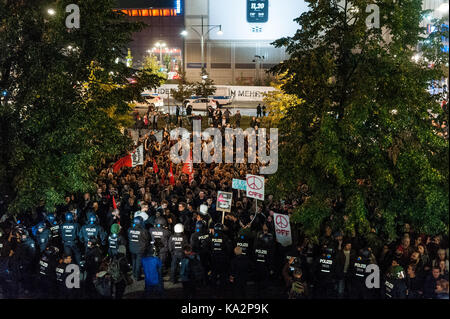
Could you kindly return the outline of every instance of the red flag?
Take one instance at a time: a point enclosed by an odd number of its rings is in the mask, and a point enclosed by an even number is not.
[[[122,158],[117,161],[113,166],[113,172],[116,173],[123,167],[132,167],[132,159],[130,154]]]
[[[192,152],[190,152],[190,153],[187,160],[184,164],[183,167],[182,172],[188,175],[189,175],[189,182],[190,184],[193,178],[193,167],[192,156]]]
[[[115,209],[117,209],[116,200],[115,202],[115,197],[114,196],[112,197],[113,207]]]
[[[170,179],[170,183],[171,185],[175,185],[175,181],[172,168],[172,162],[170,165],[170,174],[169,172]]]
[[[159,170],[156,162],[154,158],[153,161],[153,171],[154,173],[158,173]]]

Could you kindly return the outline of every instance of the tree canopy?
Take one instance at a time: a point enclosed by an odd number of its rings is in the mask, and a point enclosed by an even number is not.
[[[127,46],[131,39],[131,34],[141,29],[144,24],[128,22],[124,14],[112,10],[115,4],[114,0],[90,0],[80,1],[80,28],[67,29],[65,22],[67,13],[64,8],[73,2],[69,0],[52,1],[36,0],[14,1],[0,0],[0,90],[7,93],[0,106],[0,191],[10,197],[9,211],[14,212],[26,211],[43,203],[48,210],[53,210],[56,205],[63,202],[65,194],[88,191],[93,189],[94,170],[104,158],[110,158],[131,149],[131,140],[120,132],[131,114],[131,101],[142,100],[140,94],[144,88],[155,87],[161,79],[153,73],[134,70],[119,62],[127,55]],[[47,11],[52,4],[55,15],[49,15]]]
[[[287,94],[297,96],[303,103],[289,106],[279,121],[280,144],[278,173],[271,178],[269,186],[278,197],[298,193],[299,185],[308,184],[309,195],[293,216],[294,221],[302,224],[307,234],[314,235],[325,222],[342,227],[346,232],[367,235],[374,232],[385,238],[394,239],[398,228],[402,223],[410,223],[417,231],[432,234],[448,231],[449,185],[448,173],[449,157],[448,141],[439,135],[441,127],[436,125],[446,118],[439,104],[442,96],[429,94],[427,90],[432,80],[440,80],[444,77],[443,69],[449,57],[443,52],[440,37],[445,32],[437,22],[435,31],[426,39],[425,29],[419,27],[424,15],[421,0],[350,1],[329,1],[306,0],[310,9],[295,20],[301,26],[294,36],[280,39],[273,44],[278,47],[285,47],[290,58],[272,69],[284,82],[280,89]],[[380,10],[380,27],[371,27],[366,24],[368,4],[377,4]]]

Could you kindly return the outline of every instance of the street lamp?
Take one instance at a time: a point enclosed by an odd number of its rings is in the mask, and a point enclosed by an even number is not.
[[[216,28],[219,28],[218,32],[217,30],[217,35],[223,35],[222,26],[223,25],[205,25],[204,22],[204,18],[202,15],[201,20],[201,25],[192,25],[191,28],[200,38],[201,40],[201,63],[202,75],[204,72],[204,50],[205,38],[209,33],[211,31]],[[187,36],[188,32],[184,29],[181,33],[182,36]],[[199,32],[198,30],[197,32],[196,28],[200,28]]]
[[[56,11],[53,9],[51,8],[47,10],[47,13],[52,16],[56,14]]]
[[[167,46],[165,45],[167,44],[158,42],[154,45],[159,48],[160,58],[160,64],[163,65],[162,56],[162,48]]]

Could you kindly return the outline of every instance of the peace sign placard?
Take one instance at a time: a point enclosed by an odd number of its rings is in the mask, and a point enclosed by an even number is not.
[[[246,177],[246,196],[250,198],[256,198],[254,199],[264,200],[264,177],[255,175],[247,174]]]

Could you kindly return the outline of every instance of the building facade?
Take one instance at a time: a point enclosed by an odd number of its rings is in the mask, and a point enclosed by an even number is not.
[[[136,21],[141,21],[149,25],[143,31],[134,35],[130,48],[137,65],[147,53],[159,56],[160,49],[164,55],[170,54],[180,60],[189,80],[196,81],[201,79],[202,60],[207,71],[216,84],[223,85],[269,85],[270,78],[265,71],[289,57],[283,48],[277,48],[272,45],[273,41],[282,37],[293,36],[299,25],[294,20],[308,9],[304,0],[119,0],[118,8]],[[423,0],[423,8],[433,10],[423,22],[423,27],[429,25],[432,18],[448,17],[448,0]],[[163,42],[165,47],[156,47]],[[201,35],[204,39],[202,49]]]

